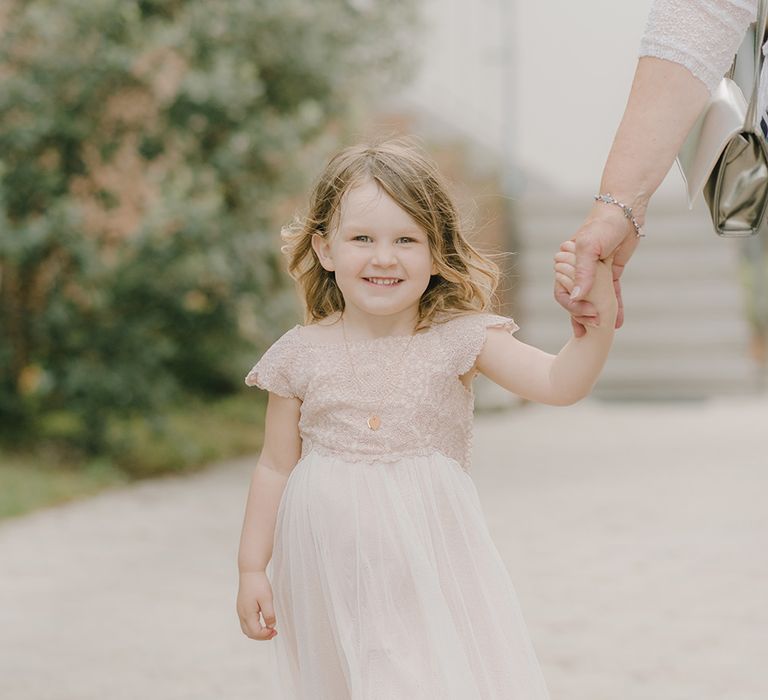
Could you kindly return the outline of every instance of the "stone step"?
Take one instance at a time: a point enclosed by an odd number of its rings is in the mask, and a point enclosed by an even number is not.
[[[733,250],[721,250],[708,246],[701,246],[690,255],[685,251],[662,250],[646,248],[635,253],[623,275],[623,283],[652,281],[657,282],[665,280],[675,283],[675,275],[679,274],[682,265],[686,281],[708,282],[722,275],[730,276],[738,262]],[[512,275],[517,275],[528,281],[539,279],[550,279],[554,263],[553,259],[559,245],[558,243],[552,246],[524,251],[511,265]]]
[[[705,400],[715,396],[740,396],[761,392],[760,383],[750,380],[734,381],[730,379],[711,378],[704,382],[699,380],[688,383],[650,382],[639,377],[637,378],[624,378],[618,381],[610,382],[603,380],[595,386],[591,395],[597,399],[619,401],[647,401],[652,402],[698,400]]]
[[[742,357],[748,340],[744,337],[742,325],[734,325],[728,329],[709,330],[705,329],[688,332],[686,328],[674,327],[676,332],[664,335],[663,342],[659,342],[660,334],[657,327],[632,329],[625,325],[616,334],[612,350],[612,356],[647,358],[676,356],[689,357],[693,353],[709,356]],[[570,324],[557,327],[537,326],[530,327],[526,326],[515,335],[520,340],[552,353],[559,351],[571,337]]]
[[[716,236],[703,200],[698,199],[691,211],[673,200],[656,199],[647,212],[645,227],[646,237],[645,241],[661,239],[670,244],[692,236],[696,240],[711,240],[726,244],[733,241]],[[554,202],[551,197],[539,198],[534,195],[514,201],[514,210],[519,222],[519,228],[527,233],[534,229],[537,234],[534,240],[543,232],[550,231],[554,232],[559,231],[569,238],[583,221],[591,204],[590,198],[559,196]],[[536,223],[536,228],[532,227],[532,222]]]
[[[719,357],[712,355],[693,356],[689,353],[678,356],[670,354],[654,358],[648,357],[634,359],[623,355],[611,355],[593,392],[598,396],[677,397],[707,396],[713,393],[726,394],[744,393],[759,388],[759,378],[755,367],[741,358],[730,354]]]
[[[610,358],[594,392],[599,397],[632,399],[697,398],[714,394],[749,392],[757,387],[756,368],[748,356],[749,328],[745,318],[743,291],[739,278],[742,241],[721,239],[714,235],[703,207],[691,213],[663,205],[649,212],[647,227],[649,236],[641,241],[622,280],[626,315],[625,325],[616,335]],[[550,199],[533,199],[518,204],[520,253],[510,261],[512,272],[506,284],[515,290],[521,331],[516,336],[549,352],[557,352],[572,334],[567,315],[553,299],[552,258],[562,240],[575,232],[589,206],[582,201],[564,199],[555,209]]]
[[[677,382],[683,380],[687,381],[716,372],[718,377],[733,380],[753,376],[753,372],[743,362],[733,362],[709,355],[703,355],[690,356],[668,354],[664,355],[637,357],[633,358],[621,355],[611,355],[607,361],[604,372],[604,378],[614,380],[620,377],[631,377],[635,371],[642,368],[653,367],[657,377],[666,381]]]
[[[697,207],[692,212],[668,207],[650,210],[647,220],[646,237],[641,240],[637,254],[645,250],[655,248],[668,253],[683,250],[698,256],[708,251],[727,257],[743,247],[744,239],[728,239],[717,236],[713,231],[706,211]],[[576,211],[552,210],[550,202],[549,209],[536,210],[534,206],[518,207],[520,252],[526,252],[556,250],[561,242],[571,237],[582,223],[585,211],[581,209]]]
[[[646,236],[640,242],[641,246],[659,243],[669,250],[689,249],[693,246],[703,246],[721,250],[737,248],[742,244],[739,240],[722,238],[700,225],[692,226],[682,218],[674,216],[657,222],[654,230],[647,229]],[[526,251],[550,246],[554,243],[557,247],[564,240],[569,239],[576,231],[581,223],[581,219],[549,216],[536,216],[527,221],[520,227],[521,243]]]
[[[740,286],[731,281],[715,278],[710,283],[696,284],[689,279],[686,285],[665,280],[656,284],[642,284],[636,280],[622,284],[622,296],[625,308],[635,315],[647,315],[656,312],[662,315],[675,316],[682,320],[691,317],[711,318],[720,315],[730,315],[734,313],[741,318],[744,301],[744,294]],[[520,291],[518,298],[528,311],[538,314],[546,314],[550,310],[566,313],[555,300],[553,280],[530,280]]]

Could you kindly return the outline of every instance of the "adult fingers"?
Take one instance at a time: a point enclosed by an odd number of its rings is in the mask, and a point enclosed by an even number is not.
[[[577,338],[581,337],[586,334],[586,327],[582,324],[577,321],[574,317],[570,318],[574,336]]]
[[[637,247],[640,239],[635,236],[631,236],[626,238],[622,244],[616,251],[613,261],[612,267],[615,291],[617,299],[618,305],[617,317],[615,326],[617,329],[622,327],[624,320],[624,308],[620,280],[626,265]]]
[[[636,235],[632,234],[626,237],[616,249],[613,262],[614,267],[619,268],[618,276],[621,276],[624,268],[639,245],[639,239]]]
[[[615,327],[617,329],[622,327],[624,318],[624,310],[620,279],[624,269],[624,264],[616,262],[616,259],[621,251],[620,248],[612,261],[612,274],[615,294],[617,299],[617,315]]]
[[[599,326],[599,316],[582,316],[576,315],[571,318],[579,323],[584,326],[597,327]]]
[[[615,328],[617,329],[622,327],[624,319],[624,313],[620,279],[617,277],[614,278],[614,288],[617,300],[617,314]]]
[[[579,300],[575,301],[570,298],[570,293],[564,285],[557,281],[555,285],[554,295],[556,300],[573,316],[578,318],[589,319],[595,322],[599,322],[599,315],[596,308],[591,302],[584,300]]]

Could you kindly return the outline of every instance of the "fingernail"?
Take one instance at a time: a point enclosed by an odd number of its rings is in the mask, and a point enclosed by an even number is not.
[[[570,295],[570,299],[573,300],[577,299],[581,291],[581,289],[579,286],[575,286]]]

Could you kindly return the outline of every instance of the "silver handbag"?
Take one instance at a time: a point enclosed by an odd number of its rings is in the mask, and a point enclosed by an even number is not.
[[[764,61],[763,51],[768,5],[768,0],[759,0],[757,19],[748,32],[729,71],[718,86],[678,153],[677,162],[685,182],[690,208],[699,190],[703,193],[716,233],[725,237],[742,237],[756,234],[764,226],[768,207],[768,145],[760,126],[760,79]],[[744,94],[751,94],[748,103]]]

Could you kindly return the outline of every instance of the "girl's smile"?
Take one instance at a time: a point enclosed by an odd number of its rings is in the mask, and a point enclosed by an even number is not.
[[[384,278],[378,277],[376,278],[363,278],[365,281],[378,286],[390,287],[395,286],[403,281],[398,278]]]

